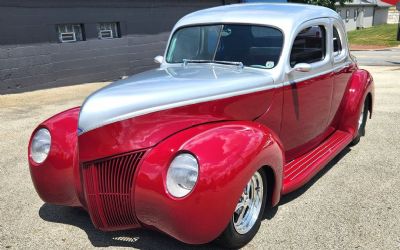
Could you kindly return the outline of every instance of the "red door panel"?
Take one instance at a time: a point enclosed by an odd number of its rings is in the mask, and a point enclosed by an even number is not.
[[[289,161],[303,154],[321,142],[328,134],[328,122],[330,114],[333,86],[333,73],[323,75],[300,82],[296,82],[284,87],[284,91],[283,118],[280,136],[286,152],[286,160]]]

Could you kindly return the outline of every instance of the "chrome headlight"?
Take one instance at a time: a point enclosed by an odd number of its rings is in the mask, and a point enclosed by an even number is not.
[[[173,196],[178,198],[183,197],[191,192],[197,181],[198,177],[199,168],[198,163],[196,159],[193,155],[186,153],[182,153],[174,158],[174,159],[171,163],[167,173],[167,177],[166,184],[168,192]]]
[[[50,150],[51,144],[51,136],[49,130],[45,129],[46,128],[42,128],[37,131],[33,137],[30,147],[30,155],[32,159],[34,162],[39,164],[44,162],[48,155]]]

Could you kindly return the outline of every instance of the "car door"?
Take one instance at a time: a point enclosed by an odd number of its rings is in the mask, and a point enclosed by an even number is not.
[[[291,51],[287,62],[288,66],[284,90],[284,101],[282,113],[281,139],[286,151],[286,160],[289,161],[305,153],[317,145],[329,135],[328,123],[331,107],[333,83],[333,79],[330,44],[328,42],[331,36],[329,31],[330,25],[330,20],[326,18],[309,21],[303,24],[294,33]],[[301,65],[306,65],[306,67],[295,69]]]
[[[333,49],[332,48],[332,53],[334,76],[333,92],[332,97],[332,102],[331,107],[330,116],[329,120],[333,122],[336,115],[344,95],[349,80],[351,76],[354,71],[355,67],[349,59],[349,53],[346,41],[346,35],[345,30],[343,26],[339,20],[331,18],[332,26],[332,40],[331,44]],[[332,125],[335,126],[335,124]]]

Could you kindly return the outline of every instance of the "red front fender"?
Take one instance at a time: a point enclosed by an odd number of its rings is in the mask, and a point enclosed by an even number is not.
[[[184,242],[192,244],[200,244],[212,241],[225,229],[234,211],[235,207],[244,187],[254,172],[263,166],[271,166],[275,174],[275,184],[272,203],[276,204],[279,200],[281,188],[282,170],[284,159],[282,147],[276,135],[264,126],[253,122],[221,122],[203,125],[185,130],[172,136],[155,146],[145,157],[136,175],[134,194],[136,215],[143,225],[156,228]],[[199,178],[193,190],[188,196],[179,199],[171,196],[166,190],[166,176],[169,164],[178,153],[184,151],[190,151],[197,157],[199,164]]]
[[[44,202],[60,205],[73,206],[82,206],[81,200],[78,194],[82,194],[79,174],[77,144],[77,128],[79,112],[79,106],[60,113],[50,118],[39,125],[32,134],[29,144],[30,147],[33,136],[39,128],[45,128],[49,130],[52,138],[51,146],[49,154],[46,160],[40,164],[35,163],[31,158],[28,148],[28,158],[31,176],[33,183],[38,194]]]

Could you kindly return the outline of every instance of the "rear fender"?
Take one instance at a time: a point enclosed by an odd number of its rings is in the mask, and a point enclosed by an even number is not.
[[[351,78],[342,104],[339,110],[338,114],[341,114],[340,117],[339,129],[351,133],[355,137],[357,136],[358,126],[358,121],[360,113],[363,107],[364,102],[369,94],[371,95],[371,102],[369,107],[370,114],[372,115],[373,106],[374,100],[374,84],[373,79],[369,72],[365,70],[358,70],[353,73]]]
[[[255,171],[264,166],[272,167],[275,177],[274,188],[272,201],[273,205],[278,204],[281,192],[282,170],[284,159],[282,146],[276,135],[267,128],[257,123],[248,121],[239,122],[221,122],[197,126],[178,133],[161,142],[147,153],[137,173],[134,192],[135,206],[136,215],[142,224],[162,231],[184,242],[191,244],[200,244],[212,241],[224,230],[230,220],[243,189]],[[166,176],[169,165],[175,156],[181,152],[190,152],[197,157],[199,164],[199,178],[194,188],[190,194],[182,198],[174,198],[166,191]]]

